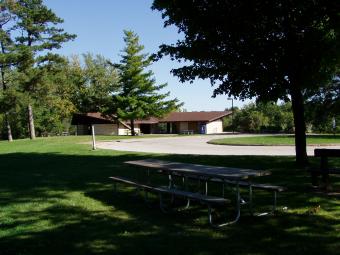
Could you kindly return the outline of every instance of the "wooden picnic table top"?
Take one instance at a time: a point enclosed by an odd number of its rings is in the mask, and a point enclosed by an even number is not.
[[[144,159],[146,160],[141,160],[127,161],[124,163],[132,165],[137,166],[147,167],[151,169],[158,169],[170,172],[175,172],[180,173],[184,175],[192,175],[203,176],[212,178],[229,179],[247,179],[251,177],[256,177],[270,175],[271,173],[270,171],[260,170],[247,169],[237,168],[223,167],[204,165],[184,163],[167,161],[152,159]]]
[[[340,157],[340,149],[331,149],[324,148],[320,149],[315,149],[314,152],[314,156],[317,157]]]

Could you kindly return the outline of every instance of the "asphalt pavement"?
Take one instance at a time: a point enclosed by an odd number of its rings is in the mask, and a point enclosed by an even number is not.
[[[152,138],[125,139],[106,142],[97,142],[97,148],[116,150],[120,151],[143,152],[155,153],[178,154],[211,155],[261,155],[280,156],[287,155],[285,156],[295,155],[295,146],[240,146],[218,145],[208,144],[207,142],[213,139],[223,138],[236,136],[240,137],[255,136],[253,135],[241,135],[239,134],[235,135],[229,134],[227,135],[202,135],[166,137]],[[340,149],[340,146],[308,146],[307,151],[308,155],[314,155],[314,148],[335,148]]]

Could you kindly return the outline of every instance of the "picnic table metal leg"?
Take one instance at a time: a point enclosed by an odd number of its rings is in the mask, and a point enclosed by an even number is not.
[[[162,193],[159,193],[160,208],[163,213],[168,213],[168,209],[167,211],[163,201],[163,197]]]
[[[253,216],[253,190],[252,185],[249,185],[249,210],[251,215]]]
[[[329,167],[328,162],[328,157],[324,156],[320,158],[320,169],[322,172],[322,181],[324,185],[326,190],[332,189],[331,188],[329,177],[329,173],[328,171]]]
[[[169,180],[168,186],[170,189],[173,188],[173,179],[171,174],[169,174],[168,177],[168,182]]]
[[[173,177],[172,174],[169,174],[168,176],[169,182],[168,187],[169,189],[173,189],[174,187]],[[172,195],[171,198],[171,204],[173,204],[175,199],[174,195]]]
[[[147,184],[150,184],[150,169],[147,169]]]
[[[240,195],[239,184],[237,181],[236,188],[236,216],[234,220],[225,223],[219,224],[215,224],[213,223],[212,210],[210,205],[208,205],[208,217],[210,225],[217,228],[222,227],[236,223],[239,220],[240,216]]]
[[[198,192],[201,192],[201,180],[202,179],[198,178]]]
[[[184,188],[187,192],[188,190],[188,178],[186,175],[184,178],[183,176],[184,184]],[[187,199],[187,203],[185,207],[185,209],[188,209],[190,206],[190,199]]]
[[[276,210],[277,204],[277,193],[278,192],[274,191],[274,197],[273,210],[273,214]]]
[[[311,173],[312,185],[314,187],[318,187],[319,185],[318,178],[318,174],[316,173]]]
[[[188,190],[188,177],[184,176],[186,177],[183,177],[184,182],[184,186],[185,190]]]

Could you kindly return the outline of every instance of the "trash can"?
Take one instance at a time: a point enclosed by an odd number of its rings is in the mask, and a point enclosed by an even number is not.
[[[201,125],[200,130],[201,135],[202,134],[206,134],[206,125]]]

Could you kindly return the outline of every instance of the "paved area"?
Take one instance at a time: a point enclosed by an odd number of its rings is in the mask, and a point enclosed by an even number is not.
[[[157,153],[178,154],[214,155],[295,155],[295,146],[238,146],[216,145],[208,144],[208,140],[234,136],[232,135],[203,135],[201,136],[186,136],[137,139],[130,139],[107,142],[98,142],[96,147],[104,149],[109,149],[122,151],[143,152]],[[321,148],[324,146],[308,146],[307,151],[308,155],[313,155],[315,148]],[[327,146],[324,148],[336,148],[340,149],[340,146]],[[242,136],[244,137],[249,135],[237,135],[238,137]]]

